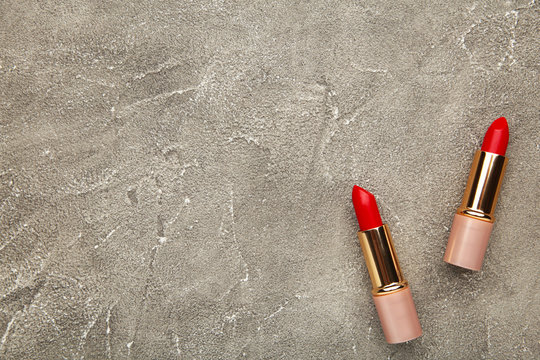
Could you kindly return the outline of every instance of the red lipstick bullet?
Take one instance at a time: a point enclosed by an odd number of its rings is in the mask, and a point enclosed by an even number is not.
[[[403,276],[398,260],[388,226],[382,222],[375,198],[371,193],[361,187],[354,185],[352,193],[353,202],[360,228],[358,236],[373,287],[372,292],[373,298],[386,339],[387,343],[400,343],[414,339],[422,335],[421,327],[408,283]]]
[[[367,230],[378,227],[383,225],[379,211],[376,202],[374,195],[354,184],[352,195],[352,199],[359,225],[361,231]]]
[[[498,155],[505,156],[506,151],[509,139],[509,131],[507,122],[504,117],[500,117],[491,124],[486,133],[483,142],[481,149],[482,151],[487,152],[498,154]]]
[[[477,271],[481,269],[483,260],[495,219],[493,215],[507,164],[507,159],[505,155],[509,138],[508,124],[505,118],[501,117],[494,121],[486,132],[481,149],[477,151],[474,157],[462,203],[455,214],[444,258],[445,262],[468,269]]]

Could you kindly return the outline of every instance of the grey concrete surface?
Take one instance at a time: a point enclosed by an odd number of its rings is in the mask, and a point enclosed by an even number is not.
[[[540,359],[539,130],[540,100],[539,81],[540,17],[537,3],[525,1],[452,2],[376,1],[243,1],[1,1],[0,5],[0,359],[232,359],[236,358],[337,359]],[[509,163],[496,214],[497,220],[482,272],[473,273],[446,265],[442,260],[452,218],[462,196],[472,157],[490,123],[503,114],[510,124]],[[369,278],[356,237],[357,226],[349,194],[356,183],[375,193],[385,221],[390,225],[404,272],[411,285],[424,333],[420,339],[401,345],[386,345],[371,298]]]

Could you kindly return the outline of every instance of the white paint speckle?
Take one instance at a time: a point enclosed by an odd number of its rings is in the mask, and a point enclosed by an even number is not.
[[[127,342],[126,346],[128,350],[128,357],[130,354],[131,348],[133,344],[133,341],[132,341],[128,343]]]

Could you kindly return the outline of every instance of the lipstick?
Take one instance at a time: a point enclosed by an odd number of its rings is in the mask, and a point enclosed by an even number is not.
[[[360,187],[355,185],[352,192],[352,198],[360,229],[358,236],[372,283],[372,295],[387,342],[392,344],[405,342],[416,338],[422,335],[421,327],[408,283],[403,276],[398,260],[388,226],[382,222],[375,198],[371,193]]]
[[[504,175],[507,162],[505,155],[508,143],[509,135],[508,125],[505,117],[500,117],[491,124],[485,135],[481,149],[475,153],[462,202],[455,214],[444,258],[445,262],[468,269],[477,271],[481,269],[483,260],[495,219],[493,215]]]

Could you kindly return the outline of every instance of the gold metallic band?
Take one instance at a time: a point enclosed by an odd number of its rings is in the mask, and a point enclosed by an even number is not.
[[[400,290],[408,286],[402,274],[389,230],[388,225],[384,224],[382,226],[365,231],[359,231],[358,236],[373,286],[372,295],[383,295],[393,291]]]
[[[476,217],[489,222],[494,222],[494,217],[493,215],[505,170],[507,162],[507,158],[501,155],[496,154],[479,150],[474,157],[462,203],[456,212],[459,214]]]

